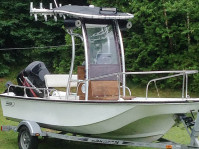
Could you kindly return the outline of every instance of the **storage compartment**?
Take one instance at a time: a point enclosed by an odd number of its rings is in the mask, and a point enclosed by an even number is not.
[[[118,85],[118,81],[90,81],[89,85],[89,89],[88,100],[118,100],[118,92],[119,94]],[[83,84],[80,84],[78,90],[78,96],[80,96],[80,100],[84,100],[85,98],[84,88]]]
[[[89,87],[88,100],[118,100],[118,81],[112,80],[108,81],[102,80],[94,80],[89,82]],[[85,84],[81,83],[80,84],[78,87],[78,96],[80,96],[80,100],[84,100],[85,98]],[[85,67],[83,66],[78,66],[77,72],[78,74],[78,79],[81,80],[85,80]]]

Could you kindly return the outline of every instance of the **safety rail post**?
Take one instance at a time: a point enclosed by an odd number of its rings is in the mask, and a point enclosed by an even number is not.
[[[68,82],[66,90],[66,94],[65,99],[69,99],[68,98],[70,91],[70,84],[72,76],[74,66],[75,52],[75,38],[73,34],[73,30],[68,30],[68,32],[71,36],[72,44],[72,54],[71,65],[69,75]]]
[[[86,72],[85,76],[86,74],[85,90],[85,101],[88,101],[88,95],[89,81],[88,80],[89,76],[87,75],[89,75],[88,70],[88,45],[87,40],[86,29],[84,21],[82,24],[82,32],[84,44],[84,47],[85,51],[84,49],[85,53],[85,74]]]
[[[188,98],[188,74],[186,72],[186,98]]]
[[[26,88],[26,86],[24,86],[24,97],[27,97]]]
[[[46,91],[44,87],[43,91],[44,93],[44,97],[46,97]]]
[[[71,80],[72,78],[74,66],[75,54],[75,37],[79,37],[83,42],[83,37],[80,35],[76,33],[75,32],[74,34],[72,29],[68,29],[67,32],[71,37],[72,43],[72,54],[71,65],[69,75],[68,82],[66,90],[66,94],[65,99],[68,99],[68,97],[70,93],[70,83],[73,81]]]
[[[157,93],[158,97],[160,97],[159,91],[156,83],[156,79],[154,82]]]
[[[121,75],[117,74],[118,87],[118,100],[120,100],[120,76]]]
[[[9,95],[11,85],[9,86],[8,87],[7,94]]]
[[[119,36],[119,40],[121,52],[122,60],[122,82],[123,96],[125,96],[125,91],[126,81],[125,66],[125,61],[124,48],[122,39],[122,35],[120,30],[119,25],[117,21],[115,21],[117,31]]]
[[[184,98],[185,92],[184,94],[185,86],[185,73],[183,73],[183,78],[182,91],[182,98]]]

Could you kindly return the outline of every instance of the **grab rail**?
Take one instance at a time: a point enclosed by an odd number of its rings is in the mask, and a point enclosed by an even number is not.
[[[180,73],[180,74],[173,75],[159,78],[153,79],[148,82],[146,89],[146,98],[148,98],[148,88],[151,82],[157,83],[156,82],[156,81],[163,80],[170,78],[171,78],[184,75],[184,73]],[[157,85],[156,88],[157,90]]]
[[[179,76],[183,76],[183,81],[182,94],[182,98],[184,98],[184,86],[186,89],[185,96],[187,99],[188,95],[188,76],[189,74],[193,74],[198,73],[198,70],[183,70],[181,71],[154,71],[138,72],[127,72],[123,73],[123,72],[118,73],[114,73],[100,76],[91,78],[86,80],[81,81],[83,82],[87,82],[89,81],[101,79],[113,76],[117,76],[117,80],[119,81],[118,86],[118,88],[120,88],[119,85],[120,87],[120,76],[124,74],[127,75],[140,75],[138,74],[142,75],[157,74],[172,74],[172,73],[176,75],[172,75],[164,77],[153,79],[148,82],[146,89],[146,100],[148,97],[148,88],[151,82],[167,79]],[[186,87],[184,84],[185,76],[186,78]],[[118,98],[119,98],[118,100],[120,100],[120,93],[120,89],[119,90],[119,94]]]
[[[125,85],[125,89],[129,92],[129,96],[131,96],[131,94],[132,94],[130,89],[126,86]],[[120,86],[120,88],[123,88],[123,86]]]
[[[11,87],[21,88],[24,89],[24,97],[28,97],[26,92],[28,92],[25,90],[30,89],[39,90],[43,90],[44,97],[48,97],[46,95],[46,91],[51,91],[49,92],[56,91],[58,90],[54,89],[42,88],[30,87],[17,85],[13,85],[13,84],[9,86],[7,92],[7,93],[9,96],[10,88]]]
[[[78,84],[76,92],[78,91],[78,87],[80,83],[85,83],[90,81],[95,80],[101,79],[113,76],[117,76],[118,86],[118,92],[119,92],[118,96],[118,100],[122,100],[120,98],[120,83],[121,75],[125,74],[126,75],[141,75],[158,74],[171,74],[173,73],[174,75],[167,76],[153,79],[148,82],[146,88],[146,100],[148,97],[149,85],[153,82],[154,82],[167,79],[176,77],[181,76],[183,76],[182,93],[182,98],[184,98],[184,94],[187,99],[188,97],[188,75],[190,74],[194,74],[199,72],[196,70],[184,70],[182,71],[155,71],[137,72],[127,72],[123,73],[123,72],[118,73],[114,73],[91,78],[86,80],[72,80],[70,81],[79,82],[76,84]],[[27,97],[27,91],[25,90],[30,89],[39,90],[43,90],[44,97],[47,97],[46,94],[47,91],[53,92],[51,91],[58,91],[55,89],[41,88],[31,87],[15,85],[10,85],[8,88],[8,93],[9,95],[10,87],[14,86],[13,87],[23,88],[24,90],[24,97]],[[124,87],[129,91],[130,96],[131,95],[131,91],[130,90],[128,87]],[[88,100],[87,98],[86,100]],[[76,95],[77,97],[77,94]]]
[[[109,74],[96,77],[94,77],[83,81],[88,81],[100,79],[108,77],[120,75],[124,74],[129,75],[136,75],[143,74],[141,75],[154,74],[168,74],[177,73],[175,74],[179,73],[192,74],[198,73],[198,71],[196,70],[185,70],[181,71],[153,71],[137,72],[126,72],[122,73],[124,72],[113,73]]]

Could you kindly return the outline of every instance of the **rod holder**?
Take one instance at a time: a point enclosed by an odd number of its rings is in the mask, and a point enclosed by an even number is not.
[[[57,22],[57,16],[55,14],[54,17],[55,22]]]
[[[33,2],[30,2],[30,11],[33,10]]]
[[[47,20],[47,15],[44,15],[44,18],[46,22]]]
[[[40,9],[43,9],[43,3],[40,3]]]
[[[53,9],[52,4],[51,2],[49,5],[50,10],[51,9]]]
[[[37,14],[34,14],[35,21],[39,21],[38,20]]]

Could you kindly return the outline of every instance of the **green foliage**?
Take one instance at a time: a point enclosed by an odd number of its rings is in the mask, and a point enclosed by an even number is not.
[[[31,17],[29,13],[29,9],[30,1],[25,2],[20,0],[15,1],[5,1],[1,2],[0,9],[0,32],[1,30],[0,39],[0,48],[13,48],[21,47],[19,48],[28,47],[39,47],[53,45],[64,45],[65,43],[64,39],[65,33],[62,28],[63,20],[56,22],[52,19],[46,23],[42,17],[39,18],[39,21],[35,22],[33,16]],[[40,60],[45,62],[49,68],[53,70],[53,65],[52,63],[53,59],[51,53],[56,54],[55,53],[57,49],[33,49],[27,50],[17,50],[11,51],[1,52],[0,59],[0,76],[4,76],[8,74],[10,66],[17,65],[21,65],[28,64],[33,61]],[[34,0],[35,4],[39,4],[40,1],[35,1]],[[51,51],[54,50],[55,52]]]
[[[175,0],[171,1],[161,0],[141,0],[143,1],[137,0],[131,1],[127,0],[121,1],[117,0],[112,2],[111,4],[106,0],[102,0],[98,1],[96,0],[91,2],[95,5],[106,7],[116,7],[121,11],[133,13],[135,17],[131,20],[133,27],[128,31],[124,33],[124,41],[126,61],[127,71],[139,71],[162,70],[199,70],[199,65],[198,61],[199,53],[199,13],[197,12],[199,8],[199,1],[192,0],[186,1],[188,0]],[[194,75],[194,77],[190,77],[189,83],[193,85],[190,86],[192,91],[199,91],[199,86],[198,88],[199,80],[199,75]],[[166,82],[164,82],[172,88],[179,88],[183,84],[179,84],[175,79],[171,79]],[[147,79],[143,76],[139,77],[134,77],[133,79],[134,83],[140,83],[145,85],[149,78]]]
[[[28,47],[40,47],[54,45],[52,46],[61,45],[65,45],[64,35],[65,37],[65,32],[63,28],[63,19],[58,19],[58,23],[54,21],[53,18],[49,18],[47,22],[44,21],[44,18],[38,16],[39,21],[35,22],[34,17],[29,15],[30,2],[34,1],[34,7],[39,8],[39,3],[42,1],[36,0],[30,0],[26,1],[17,0],[13,1],[4,1],[0,2],[0,32],[1,30],[0,39],[0,48],[13,48],[21,47],[19,48]],[[33,61],[38,60],[43,61],[52,72],[68,72],[70,65],[70,61],[69,57],[71,52],[71,47],[66,47],[60,46],[62,47],[54,48],[39,49],[20,50],[1,52],[0,57],[0,76],[5,76],[9,73],[10,65],[21,65],[28,64]],[[71,1],[59,0],[59,3],[66,4],[86,4],[86,0],[76,1],[75,0]],[[49,7],[49,2],[54,2],[52,1],[42,0],[43,4],[45,8]],[[6,59],[4,54],[6,54]]]

